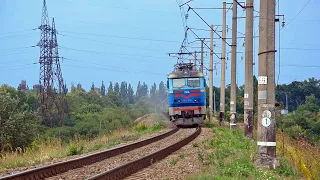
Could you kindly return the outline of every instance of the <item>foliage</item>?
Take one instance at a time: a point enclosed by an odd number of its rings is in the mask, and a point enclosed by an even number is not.
[[[313,95],[305,97],[306,101],[306,102],[298,107],[296,111],[291,113],[290,113],[278,121],[278,128],[280,128],[284,130],[290,137],[295,139],[304,138],[311,142],[315,144],[320,144],[320,115],[319,117],[320,111],[319,113],[320,107],[320,100],[318,99]]]
[[[96,150],[99,150],[113,147],[127,141],[127,138],[125,139],[122,137],[136,137],[130,140],[135,140],[138,138],[143,136],[147,133],[154,133],[152,132],[146,132],[142,134],[136,131],[124,130],[123,129],[120,131],[115,131],[110,134],[97,137],[98,138],[86,139],[82,139],[76,136],[74,141],[68,142],[62,142],[61,138],[52,138],[45,139],[39,138],[33,141],[30,146],[24,149],[23,152],[21,148],[17,148],[16,150],[4,152],[1,154],[0,163],[0,172],[10,168],[20,167],[27,166],[31,166],[54,159],[65,157],[69,155],[76,154],[81,154]],[[51,129],[56,129],[55,127]]]
[[[64,143],[74,139],[77,134],[82,138],[93,138],[103,134],[108,134],[115,130],[129,127],[135,119],[149,112],[150,105],[150,101],[147,90],[147,85],[143,83],[140,90],[142,98],[135,98],[132,86],[125,81],[121,82],[121,86],[116,82],[114,88],[111,81],[107,92],[103,80],[101,86],[97,88],[93,82],[89,92],[83,89],[79,82],[76,87],[72,82],[71,87],[71,92],[67,94],[67,99],[70,115],[65,115],[65,125],[60,128],[58,122],[54,121],[54,128],[48,128],[40,124],[42,124],[39,112],[39,106],[37,107],[38,94],[32,90],[20,91],[6,85],[1,86],[0,91],[0,150],[13,150],[19,147],[23,149],[29,146],[36,137],[47,139],[56,137],[61,139]]]
[[[135,128],[135,130],[139,132],[147,130],[149,128],[144,124],[138,124]]]
[[[296,173],[292,173],[294,172],[291,167],[287,164],[282,167],[281,166],[281,170],[275,170],[271,171],[269,170],[256,168],[253,162],[253,158],[256,153],[256,144],[247,139],[243,138],[243,132],[236,130],[231,130],[228,128],[218,127],[213,130],[214,135],[211,137],[214,137],[205,141],[200,145],[207,149],[202,151],[200,147],[198,153],[198,158],[201,163],[206,167],[201,173],[195,174],[186,179],[279,179],[293,179],[297,177]]]
[[[294,166],[294,168],[302,174],[309,179],[320,179],[320,174],[319,170],[320,164],[319,160],[320,158],[320,147],[318,146],[314,146],[305,140],[301,139],[297,140],[294,140],[291,138],[282,133],[278,133],[277,136],[277,152],[285,157],[290,163],[290,164]],[[285,174],[292,173],[292,172],[287,170],[287,171],[282,170],[280,166],[279,173]],[[280,160],[280,165],[284,166],[288,166],[287,162],[281,162]]]
[[[14,149],[18,147],[24,148],[28,146],[33,140],[37,135],[38,130],[40,125],[40,120],[39,116],[31,111],[30,103],[28,101],[28,95],[23,93],[19,93],[13,88],[3,84],[0,88],[0,151],[3,149]],[[24,98],[24,102],[20,101]]]
[[[320,79],[310,78],[308,80],[300,81],[302,82],[294,81],[289,84],[278,85],[276,89],[276,100],[282,104],[283,105],[287,104],[286,103],[286,93],[288,96],[288,107],[290,112],[295,111],[300,105],[305,104],[306,100],[306,97],[312,95],[312,94],[318,99],[320,99]]]
[[[100,92],[102,96],[105,96],[106,92],[106,90],[103,80],[100,88]]]

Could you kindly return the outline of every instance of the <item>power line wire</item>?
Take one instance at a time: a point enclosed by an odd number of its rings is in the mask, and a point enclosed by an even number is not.
[[[142,58],[140,57],[154,58],[158,58],[163,59],[166,57],[162,57],[148,56],[142,56],[134,54],[125,54],[115,53],[105,52],[99,51],[95,51],[80,49],[70,48],[62,46],[59,46],[60,49],[64,49],[69,50],[83,52],[92,53],[105,55],[109,55],[124,56],[128,56],[136,58],[137,57]],[[130,59],[132,59],[131,57]]]
[[[129,39],[135,40],[152,41],[164,42],[173,43],[180,43],[179,41],[165,40],[158,39],[142,38],[135,37],[121,36],[117,36],[102,34],[87,33],[79,32],[66,31],[62,30],[63,31],[58,31],[61,32],[68,33],[79,34],[95,36],[103,36],[112,38]]]
[[[111,45],[124,47],[133,48],[143,50],[148,50],[150,51],[161,52],[157,49],[153,49],[142,47],[132,46],[120,44],[111,43],[107,41],[96,40],[92,39],[85,38],[74,36],[67,35],[59,33],[57,34],[63,37],[66,37],[79,39],[84,40],[95,42],[110,44]]]

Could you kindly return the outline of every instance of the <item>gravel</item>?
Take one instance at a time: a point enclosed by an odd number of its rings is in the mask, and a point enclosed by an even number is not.
[[[206,152],[207,150],[201,144],[208,139],[213,136],[212,129],[208,128],[202,128],[201,134],[194,140],[169,156],[165,158],[161,161],[150,166],[149,167],[126,178],[126,180],[133,180],[142,179],[147,180],[168,179],[185,179],[192,174],[200,171],[203,165],[199,158],[199,152]],[[196,144],[200,145],[198,147],[194,147]]]
[[[172,144],[186,137],[192,133],[196,129],[180,129],[178,132],[172,135],[161,140],[148,145],[138,149],[107,159],[100,162],[95,163],[91,165],[76,169],[67,172],[48,179],[57,179],[61,180],[68,179],[85,179],[111,169],[119,166],[134,160],[138,159],[154,152],[162,148]]]

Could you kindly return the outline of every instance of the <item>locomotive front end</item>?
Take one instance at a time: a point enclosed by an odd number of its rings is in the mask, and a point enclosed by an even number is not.
[[[203,73],[200,72],[189,66],[182,66],[174,72],[170,73],[168,77],[168,90],[169,108],[169,112],[170,120],[179,126],[188,126],[199,125],[203,124],[205,117],[206,112],[205,85],[205,81]]]

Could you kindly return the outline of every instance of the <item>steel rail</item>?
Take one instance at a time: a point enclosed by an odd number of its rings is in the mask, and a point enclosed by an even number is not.
[[[139,159],[117,167],[108,171],[104,172],[92,177],[91,177],[86,180],[114,180],[123,179],[138,171],[151,165],[157,161],[158,161],[168,156],[172,153],[181,148],[196,138],[201,132],[201,128],[197,127],[196,131],[186,138],[180,141],[162,149],[156,152],[146,156]]]
[[[37,180],[42,179],[54,176],[68,171],[74,169],[78,168],[98,162],[114,156],[128,152],[133,150],[147,145],[160,140],[169,136],[177,132],[180,128],[176,128],[170,131],[148,139],[136,142],[126,145],[109,149],[104,151],[77,158],[66,161],[53,164],[32,169],[25,171],[19,172],[15,174],[0,177],[0,180],[22,180],[20,179]]]

